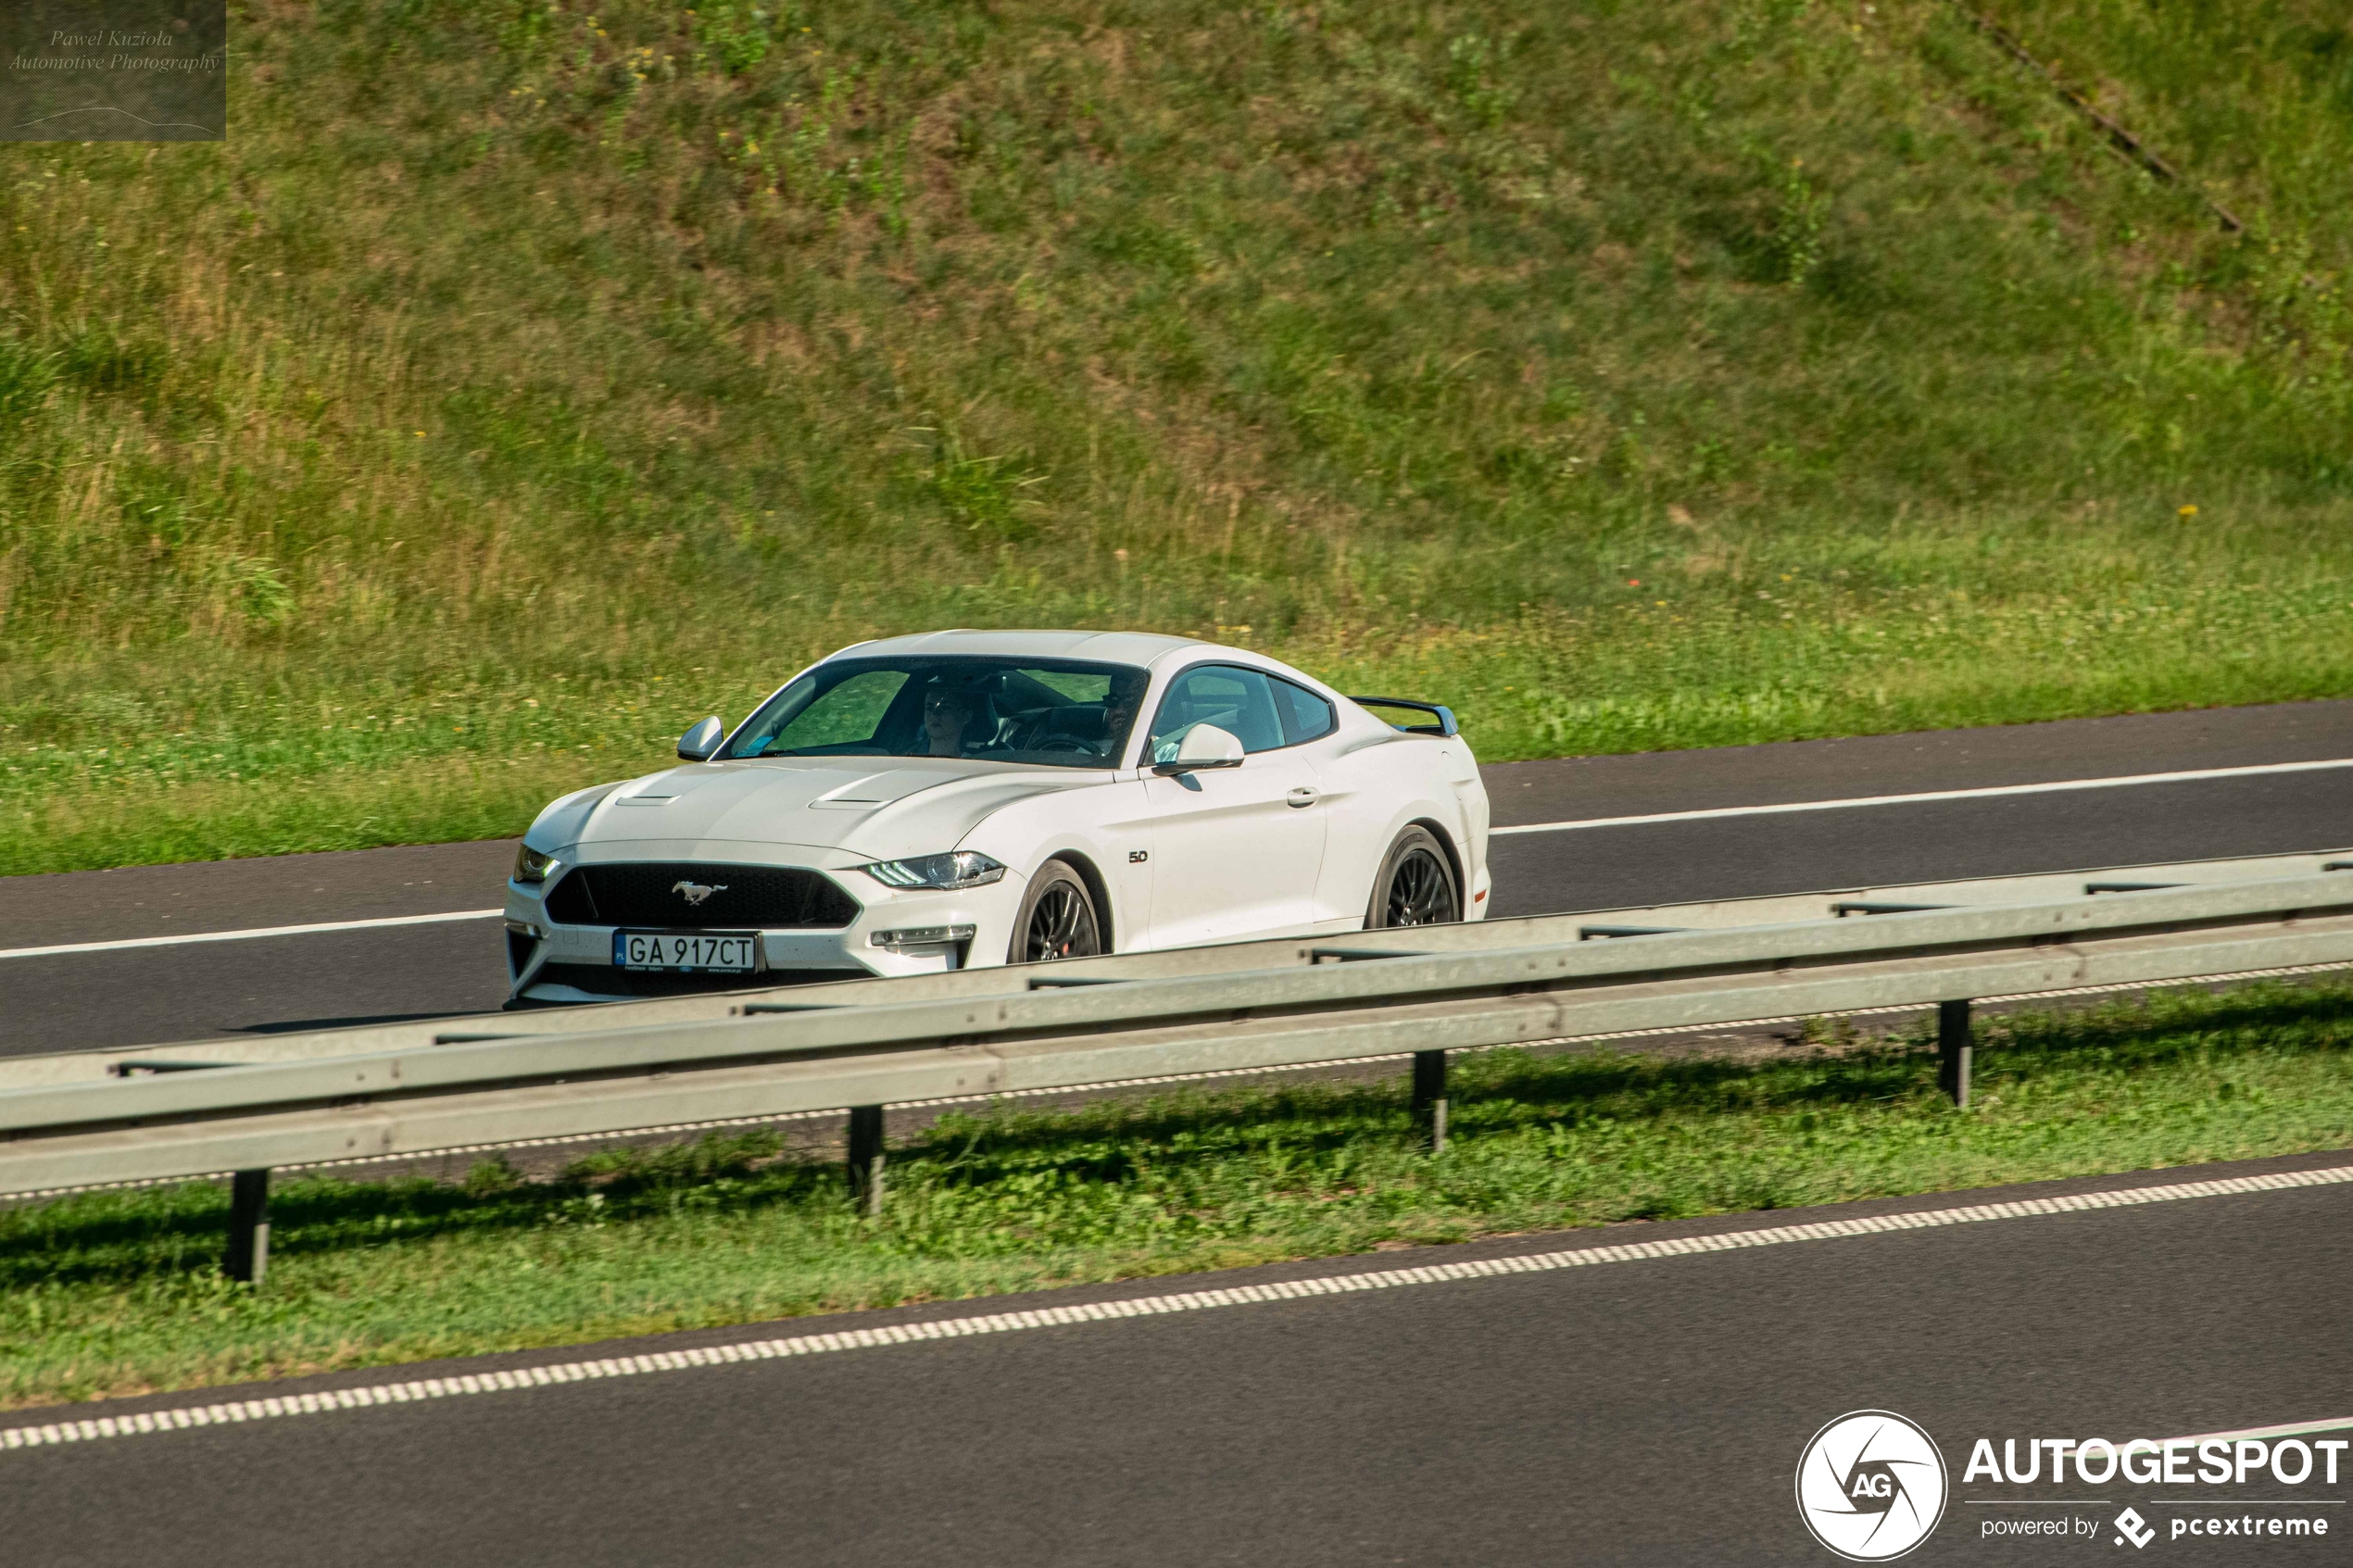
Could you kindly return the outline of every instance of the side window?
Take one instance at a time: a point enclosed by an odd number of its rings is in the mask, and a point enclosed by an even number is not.
[[[1237,735],[1247,754],[1276,749],[1286,744],[1272,689],[1276,683],[1259,671],[1227,666],[1201,666],[1179,675],[1172,684],[1153,721],[1148,743],[1151,760],[1173,760],[1185,733],[1196,724],[1210,724]]]
[[[1337,722],[1336,711],[1330,704],[1309,691],[1290,682],[1276,678],[1271,681],[1287,745],[1298,745],[1319,738],[1332,732]]]

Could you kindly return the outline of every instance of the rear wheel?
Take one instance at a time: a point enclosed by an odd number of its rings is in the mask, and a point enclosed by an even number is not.
[[[1460,894],[1452,867],[1437,839],[1424,828],[1413,827],[1403,833],[1390,849],[1376,877],[1365,924],[1365,930],[1454,922],[1462,920]]]
[[[1100,922],[1087,885],[1067,863],[1051,859],[1033,878],[1019,912],[1008,962],[1020,964],[1096,955],[1102,951]]]

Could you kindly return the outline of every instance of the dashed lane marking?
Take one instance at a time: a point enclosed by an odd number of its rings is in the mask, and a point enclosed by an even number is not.
[[[865,1327],[517,1369],[396,1382],[0,1429],[0,1449],[30,1449],[550,1386],[1013,1332],[1718,1252],[2201,1198],[2353,1183],[2353,1165],[2316,1170],[2186,1182],[2121,1190],[2011,1200],[1428,1265]]]

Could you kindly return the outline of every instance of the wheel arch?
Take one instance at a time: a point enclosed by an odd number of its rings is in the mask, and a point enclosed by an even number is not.
[[[1438,843],[1449,864],[1454,878],[1461,912],[1466,916],[1471,891],[1462,850],[1454,842],[1453,834],[1441,822],[1433,817],[1422,816],[1410,819],[1400,831],[1400,834],[1407,828],[1418,827],[1429,833]]]
[[[1091,857],[1082,849],[1073,847],[1052,849],[1043,856],[1031,874],[1032,880],[1050,864],[1058,861],[1069,867],[1085,886],[1094,906],[1104,953],[1116,953],[1115,927],[1116,916],[1106,880]]]
[[[1390,832],[1373,867],[1371,878],[1364,895],[1366,928],[1370,928],[1371,906],[1381,894],[1382,878],[1400,840],[1416,829],[1427,833],[1434,839],[1456,884],[1459,919],[1467,919],[1469,890],[1466,881],[1461,849],[1441,820],[1424,814],[1403,816]]]

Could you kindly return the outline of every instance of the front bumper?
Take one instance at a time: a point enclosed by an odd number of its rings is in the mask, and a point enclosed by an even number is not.
[[[750,974],[632,971],[613,966],[615,931],[743,931],[743,926],[699,927],[564,923],[549,917],[547,895],[571,867],[560,860],[542,884],[507,884],[505,918],[510,998],[560,1002],[931,973],[1004,963],[1026,881],[1012,872],[996,884],[958,891],[891,889],[853,870],[813,866],[850,895],[860,912],[844,927],[823,929],[762,929],[756,931],[759,968]]]

